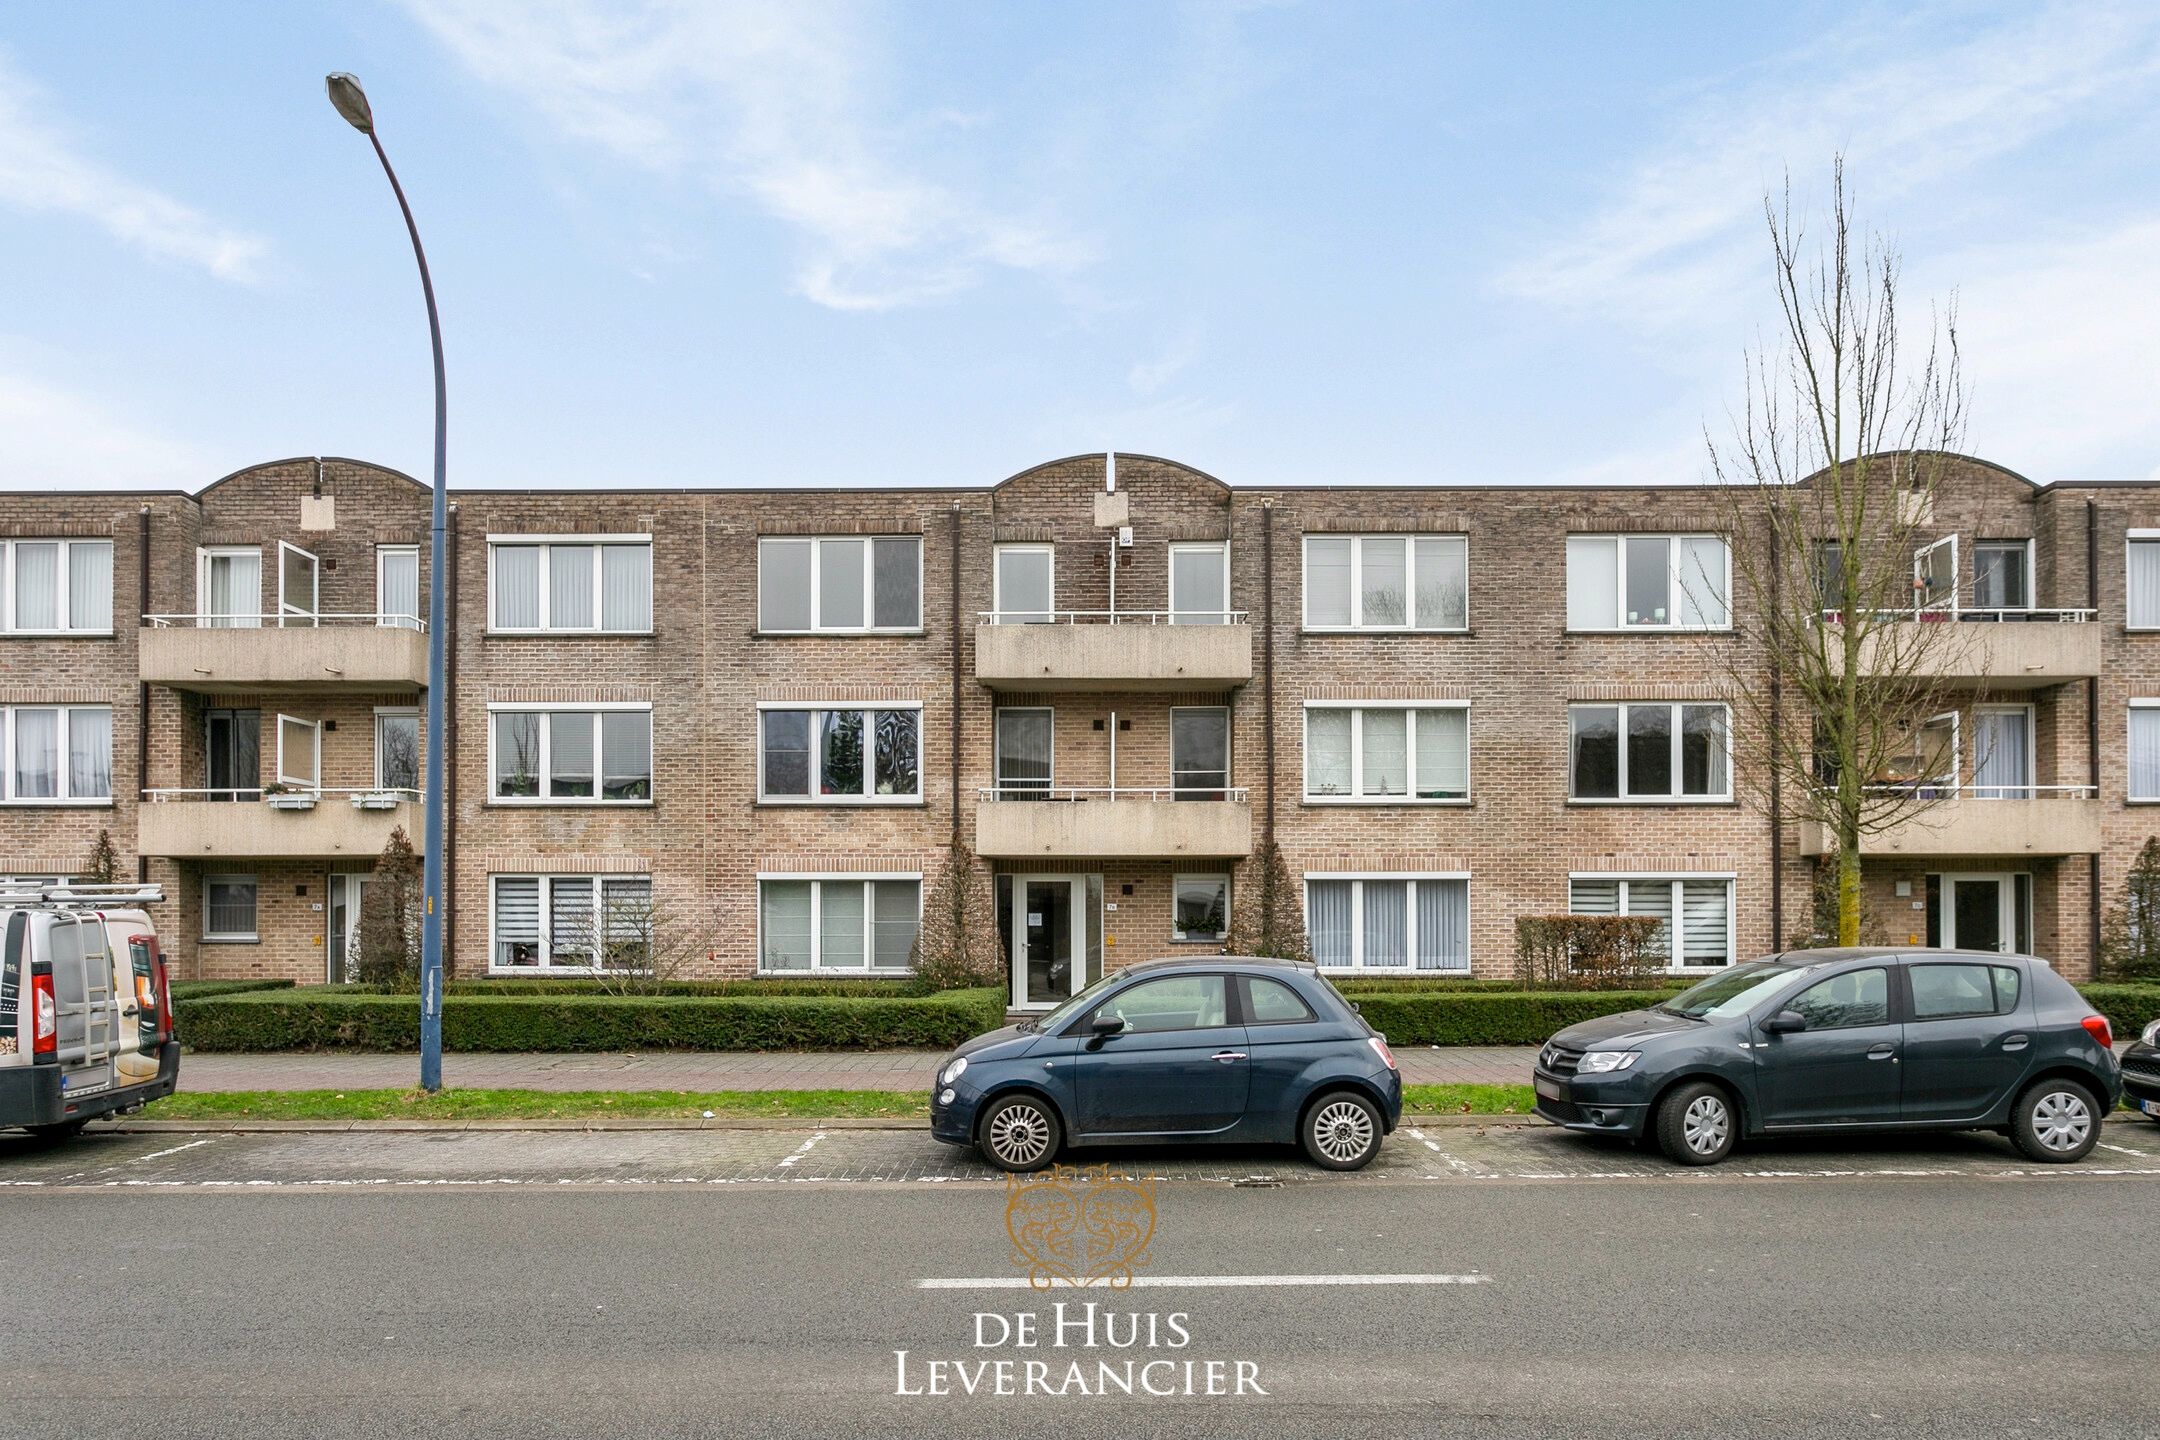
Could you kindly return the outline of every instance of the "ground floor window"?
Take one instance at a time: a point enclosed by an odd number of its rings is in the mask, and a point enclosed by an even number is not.
[[[257,881],[253,875],[211,875],[205,877],[203,939],[211,941],[252,941],[257,939]]]
[[[856,876],[802,877],[760,877],[758,966],[762,972],[903,972],[908,970],[920,925],[922,884],[919,876]]]
[[[1733,963],[1735,947],[1733,931],[1733,879],[1728,876],[1631,876],[1579,875],[1570,878],[1570,912],[1575,914],[1651,916],[1661,921],[1670,969],[1724,967]]]
[[[653,921],[651,877],[638,875],[499,875],[492,878],[491,935],[491,969],[620,969],[637,967],[649,956]]]
[[[1229,895],[1229,877],[1225,875],[1181,875],[1174,878],[1172,939],[1176,941],[1220,941],[1228,935]]]
[[[1468,880],[1467,876],[1431,875],[1409,876],[1307,876],[1307,921],[1314,959],[1323,969],[1469,971]]]

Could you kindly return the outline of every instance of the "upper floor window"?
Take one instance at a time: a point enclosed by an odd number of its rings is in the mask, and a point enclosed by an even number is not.
[[[880,536],[876,537],[769,537],[759,539],[759,631],[767,633],[834,633],[911,632],[922,628],[920,536]]]
[[[915,802],[921,798],[921,731],[919,706],[884,708],[824,708],[773,706],[760,708],[761,748],[758,797],[763,801],[870,802]]]
[[[1309,629],[1384,630],[1459,630],[1467,628],[1467,537],[1459,535],[1314,535],[1305,537],[1304,626]]]
[[[1574,914],[1648,916],[1660,921],[1670,969],[1721,967],[1734,963],[1733,880],[1728,877],[1578,875],[1570,878],[1569,910]]]
[[[1567,628],[1577,631],[1725,629],[1729,626],[1729,556],[1722,535],[1584,535],[1567,537]]]
[[[652,800],[651,707],[639,704],[597,708],[491,707],[491,798],[498,802],[597,803],[642,804]]]
[[[1305,708],[1306,796],[1307,801],[1462,802],[1469,798],[1468,706],[1343,706],[1314,704]]]
[[[650,535],[626,535],[565,538],[489,537],[490,630],[496,632],[650,633],[652,626],[652,548]]]
[[[21,804],[103,803],[112,800],[112,718],[109,706],[0,706],[0,801]]]
[[[415,545],[381,545],[376,548],[377,566],[377,625],[404,628],[419,628],[421,623],[419,546]]]
[[[2128,715],[2128,778],[2127,798],[2134,801],[2160,801],[2160,698],[2131,700]]]
[[[378,707],[375,712],[375,784],[378,789],[418,794],[421,782],[420,714],[418,710],[400,707]]]
[[[1056,617],[1054,594],[1055,551],[1050,543],[999,544],[993,552],[994,622],[1005,624],[1051,623]]]
[[[198,609],[203,625],[215,628],[257,628],[263,620],[262,555],[258,547],[205,547],[198,552]]]
[[[1576,800],[1730,800],[1729,710],[1724,704],[1658,703],[1613,705],[1585,704],[1570,706],[1570,798]]]
[[[2134,529],[2129,532],[2126,547],[2125,602],[2124,626],[2131,629],[2160,629],[2160,530]]]
[[[0,540],[0,632],[15,634],[109,634],[112,630],[112,542],[105,540],[24,540]]]
[[[2032,542],[2028,540],[1994,541],[1982,540],[1974,548],[1974,605],[1981,610],[2023,610],[2031,608],[2033,601]]]
[[[1168,602],[1171,624],[1230,624],[1228,546],[1220,542],[1178,542],[1168,546]]]

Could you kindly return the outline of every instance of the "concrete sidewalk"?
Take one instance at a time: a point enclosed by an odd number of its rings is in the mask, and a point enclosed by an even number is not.
[[[457,1089],[523,1089],[559,1092],[598,1090],[925,1090],[944,1051],[907,1050],[866,1052],[678,1052],[567,1054],[449,1054],[444,1057],[444,1084]],[[416,1055],[351,1053],[275,1054],[189,1054],[182,1058],[180,1089],[199,1093],[216,1091],[410,1088],[417,1083]],[[1407,1083],[1528,1083],[1535,1047],[1458,1047],[1437,1049],[1404,1047],[1395,1052]]]

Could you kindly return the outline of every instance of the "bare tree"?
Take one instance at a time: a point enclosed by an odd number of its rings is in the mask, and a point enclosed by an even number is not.
[[[1783,335],[1748,356],[1746,402],[1725,442],[1705,436],[1731,542],[1736,619],[1746,642],[1727,651],[1737,773],[1743,786],[1827,834],[1824,862],[1834,870],[1837,943],[1859,943],[1862,838],[1902,824],[1956,792],[1956,725],[1937,723],[1973,685],[1984,655],[1975,627],[1960,624],[1954,544],[1936,550],[1935,495],[1964,431],[1965,407],[1954,304],[1911,337],[1899,310],[1900,256],[1882,237],[1854,235],[1841,157],[1834,166],[1831,226],[1825,243],[1811,243],[1794,213],[1791,191],[1764,200]]]
[[[603,878],[594,882],[593,904],[559,926],[554,942],[559,964],[576,962],[568,956],[582,955],[590,977],[603,992],[615,994],[649,993],[694,974],[715,950],[722,925],[717,907],[691,896],[656,892],[649,881]]]
[[[920,926],[910,962],[919,983],[933,990],[968,988],[1003,984],[1006,967],[988,876],[977,870],[972,850],[963,842],[956,842],[948,848],[947,863],[925,898]]]

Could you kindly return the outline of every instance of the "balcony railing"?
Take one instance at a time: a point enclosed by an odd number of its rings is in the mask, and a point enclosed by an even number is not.
[[[1251,852],[1251,810],[1247,787],[1053,787],[1010,784],[979,789],[976,819],[978,853],[994,858],[1112,858],[1241,857]]]
[[[214,859],[350,857],[378,854],[396,827],[416,837],[420,796],[416,790],[318,787],[272,787],[259,789],[147,788],[137,812],[139,853],[164,857]]]
[[[1221,690],[1245,684],[1253,677],[1252,630],[1245,611],[981,611],[974,644],[977,680],[994,689],[1033,691],[1101,690]]]
[[[1944,608],[1869,611],[1873,627],[1863,637],[1860,662],[1863,675],[1928,676],[1993,689],[2031,689],[2099,675],[2102,637],[2094,609]],[[1838,625],[1842,611],[1824,610],[1816,618],[1824,626]],[[1944,627],[1930,634],[1921,633],[1921,627]],[[1832,663],[1842,665],[1842,657],[1833,651]]]
[[[285,689],[309,691],[419,689],[426,684],[428,648],[424,622],[408,614],[327,614],[310,615],[146,614],[137,642],[140,680],[208,694]]]
[[[1248,612],[1235,610],[1201,610],[1184,609],[1171,611],[1131,610],[1092,611],[1070,610],[1046,611],[1037,610],[981,611],[977,615],[985,624],[1000,625],[1035,624],[1224,625],[1248,623]]]
[[[1870,794],[1906,796],[1924,803],[1890,824],[1864,834],[1859,842],[1862,857],[2057,857],[2098,853],[2101,846],[2101,815],[2096,786],[2089,784],[1991,785],[1946,781],[1864,786]],[[1801,851],[1810,857],[1832,853],[1836,847],[1827,826],[1812,822],[1801,826]]]
[[[277,614],[144,614],[144,625],[155,628],[248,629],[306,629],[357,625],[426,632],[426,622],[418,616],[393,613],[322,612],[289,612]]]
[[[1890,609],[1859,612],[1878,622],[1914,621],[1924,623],[2057,623],[2074,624],[2093,623],[2097,618],[2097,611],[2090,608],[1974,607],[1943,605],[1902,609]],[[1816,617],[1821,624],[1842,624],[1844,611],[1825,608]]]

